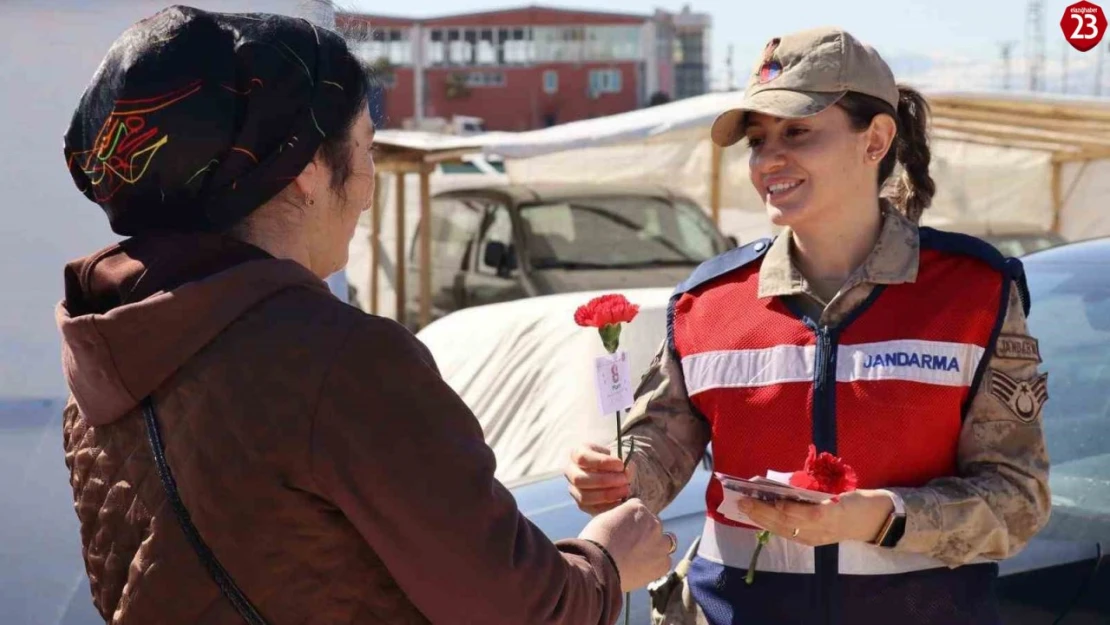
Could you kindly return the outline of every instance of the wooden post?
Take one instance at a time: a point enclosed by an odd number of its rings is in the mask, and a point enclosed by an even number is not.
[[[710,205],[712,221],[715,225],[719,226],[720,222],[721,198],[721,192],[720,183],[723,154],[723,149],[716,143],[711,141],[712,148],[711,157],[710,190]]]
[[[371,222],[370,252],[369,301],[370,314],[378,314],[379,284],[379,277],[380,259],[379,255],[381,228],[381,217],[382,211],[381,202],[382,190],[381,192],[382,177],[379,173],[375,173],[375,185],[370,216]]]
[[[1055,161],[1051,162],[1051,190],[1053,210],[1052,232],[1058,233],[1059,229],[1060,214],[1063,207],[1062,180],[1062,163]]]
[[[426,164],[420,170],[420,243],[420,327],[426,327],[430,322],[431,280],[432,276],[431,238],[430,175],[435,166]]]
[[[405,238],[405,171],[399,171],[395,174],[396,194],[396,227],[395,260],[395,294],[396,305],[395,320],[404,325],[406,296]]]

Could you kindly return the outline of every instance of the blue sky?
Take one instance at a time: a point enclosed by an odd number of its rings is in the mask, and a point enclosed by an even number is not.
[[[1013,72],[1021,71],[1025,34],[1027,0],[888,0],[884,2],[831,2],[827,0],[782,0],[758,2],[747,0],[696,0],[689,3],[693,11],[709,13],[714,21],[712,39],[714,75],[719,81],[724,75],[724,61],[729,44],[733,45],[735,74],[741,76],[762,48],[766,40],[781,33],[819,25],[839,25],[877,48],[900,75],[927,71],[942,59],[945,89],[960,82],[965,71],[969,80],[985,80],[984,74],[1000,75],[999,43],[1008,40],[1015,42]],[[414,0],[398,11],[397,5],[376,0],[339,0],[340,4],[369,12],[420,17],[532,5],[529,0],[480,0],[463,4],[446,0]],[[650,14],[656,7],[679,12],[685,2],[670,0],[650,1],[638,0],[552,0],[535,4]],[[1060,66],[1065,44],[1059,23],[1066,7],[1073,2],[1066,0],[1044,1],[1044,41],[1047,70]],[[1081,53],[1067,48],[1072,88],[1080,80],[1073,75],[1084,66],[1092,66],[1095,52]],[[966,63],[976,67],[961,68]]]

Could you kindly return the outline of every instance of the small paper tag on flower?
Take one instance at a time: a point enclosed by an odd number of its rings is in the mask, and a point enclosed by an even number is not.
[[[598,357],[595,362],[595,380],[598,396],[598,405],[602,415],[609,415],[630,407],[634,402],[629,360],[625,351],[619,351],[612,354]]]

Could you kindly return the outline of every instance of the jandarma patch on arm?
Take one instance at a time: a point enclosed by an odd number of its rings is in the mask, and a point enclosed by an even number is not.
[[[1047,383],[1048,372],[1044,373],[1030,380],[1016,380],[1008,375],[992,368],[990,374],[989,392],[1023,422],[1030,423],[1036,420],[1048,398]]]
[[[996,342],[995,355],[1001,358],[1006,358],[1042,362],[1041,356],[1039,352],[1039,343],[1037,339],[1026,335],[1015,335],[1001,334]]]

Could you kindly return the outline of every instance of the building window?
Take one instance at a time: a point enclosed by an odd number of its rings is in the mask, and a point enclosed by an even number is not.
[[[558,73],[554,70],[546,70],[543,75],[543,88],[545,93],[549,94],[555,94],[558,90]]]
[[[503,41],[503,52],[505,63],[510,64],[527,64],[533,60],[533,45],[531,29],[519,28],[507,29],[506,37]]]
[[[380,59],[386,59],[393,65],[408,65],[412,63],[412,50],[408,29],[381,29],[372,32],[369,40],[353,46],[356,55],[368,62],[374,62]]]
[[[620,93],[622,89],[622,77],[619,69],[596,69],[589,72],[589,87],[590,95],[595,96],[608,93]]]
[[[506,83],[504,72],[470,72],[466,74],[466,85],[469,87],[504,87]]]

